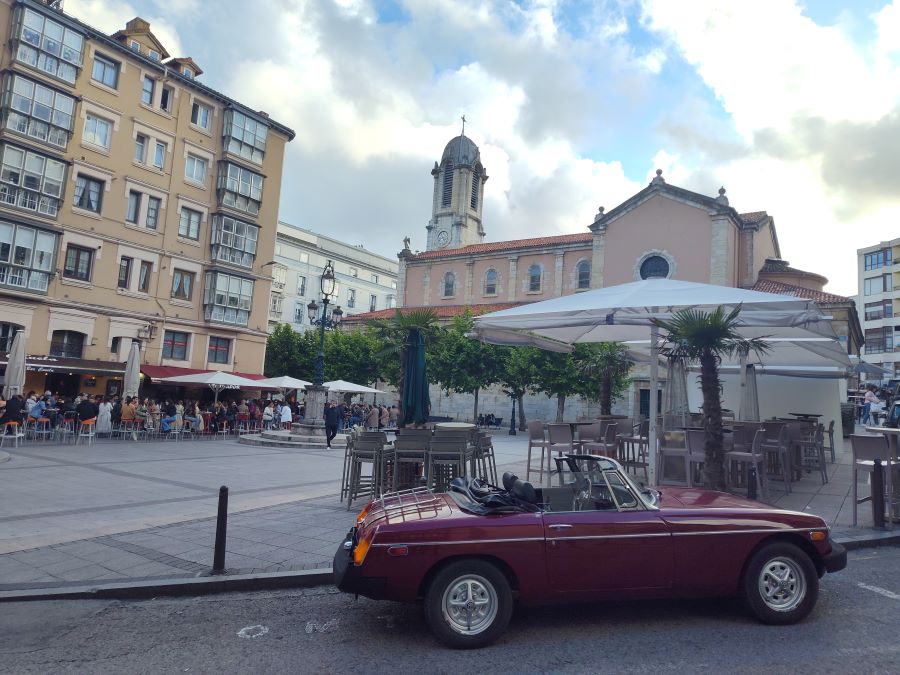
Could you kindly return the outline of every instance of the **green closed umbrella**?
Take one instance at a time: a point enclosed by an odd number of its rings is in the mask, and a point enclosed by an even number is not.
[[[404,424],[421,424],[427,421],[430,411],[429,383],[427,378],[424,335],[419,330],[411,329],[408,335],[406,346],[405,365],[405,378],[403,396],[403,408]]]

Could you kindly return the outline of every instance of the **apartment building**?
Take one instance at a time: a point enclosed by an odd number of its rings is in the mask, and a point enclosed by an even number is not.
[[[864,357],[867,362],[879,365],[891,372],[893,377],[900,377],[900,281],[900,237],[857,250],[858,284],[858,305],[861,309],[861,316],[865,340]]]
[[[369,251],[360,245],[355,245],[283,222],[278,222],[274,262],[272,269],[272,288],[269,306],[269,330],[273,330],[279,323],[289,323],[297,331],[308,330],[311,326],[306,306],[313,300],[320,301],[321,295],[319,281],[327,261],[331,261],[334,267],[336,282],[334,296],[330,302],[341,307],[345,317],[377,310],[390,309],[396,307],[398,261]]]
[[[202,68],[187,55],[170,55],[143,19],[137,18],[109,36],[62,12],[57,1],[0,0],[0,34],[8,40],[0,56],[2,87],[0,129],[0,350],[6,350],[17,329],[27,336],[28,389],[117,393],[132,341],[141,343],[144,376],[155,378],[199,369],[262,373],[267,332],[267,310],[285,144],[294,137],[293,130],[201,83]]]

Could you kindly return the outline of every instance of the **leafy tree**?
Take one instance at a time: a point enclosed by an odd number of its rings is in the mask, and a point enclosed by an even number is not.
[[[498,347],[467,337],[474,324],[472,314],[467,310],[464,314],[454,317],[450,326],[444,331],[432,362],[431,372],[446,392],[469,393],[474,395],[473,419],[477,419],[480,390],[498,381],[502,370],[501,355]]]
[[[281,324],[267,337],[264,371],[268,377],[275,377],[285,375],[305,379],[301,373],[303,371],[300,346],[300,334],[293,330],[289,324]]]
[[[699,362],[701,370],[700,380],[703,399],[703,425],[705,433],[704,449],[705,453],[704,472],[707,484],[716,489],[725,489],[725,481],[721,399],[721,386],[718,369],[723,357],[752,351],[763,354],[771,346],[762,338],[744,338],[737,330],[740,305],[726,315],[722,306],[710,313],[690,309],[676,312],[669,321],[658,320],[654,322],[666,333],[660,352],[667,356],[675,356]]]
[[[325,372],[326,380],[342,379],[353,382],[366,385],[374,384],[378,377],[378,365],[375,356],[379,348],[377,340],[372,336],[360,330],[355,330],[347,332],[336,330],[326,333],[325,350]]]
[[[564,408],[567,397],[584,392],[583,379],[579,371],[573,354],[547,351],[539,351],[535,364],[536,376],[532,390],[541,392],[552,398],[557,397],[557,409],[556,422],[563,422]]]
[[[505,392],[517,402],[519,422],[518,427],[522,431],[526,430],[527,426],[524,410],[523,397],[536,382],[536,366],[539,356],[539,350],[533,347],[517,346],[515,347],[498,347],[502,367],[498,374],[498,380]]]
[[[584,396],[592,400],[599,400],[602,415],[610,415],[612,403],[624,394],[632,380],[627,376],[633,364],[628,358],[625,346],[615,342],[583,344],[577,345],[575,354],[576,366],[584,378],[585,389]]]

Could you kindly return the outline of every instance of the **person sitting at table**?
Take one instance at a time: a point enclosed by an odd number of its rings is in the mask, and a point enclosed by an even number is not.
[[[872,405],[881,403],[881,400],[875,395],[876,387],[870,384],[867,387],[866,393],[864,398],[863,415],[862,423],[865,425],[869,423],[870,413]]]
[[[81,422],[97,418],[98,413],[98,406],[91,398],[86,396],[76,407],[76,411]]]
[[[214,422],[215,430],[217,431],[228,428],[227,414],[227,410],[222,402],[216,402],[214,409]]]
[[[2,416],[0,416],[0,424],[4,424],[7,422],[16,422],[21,425],[23,421],[23,417],[25,406],[25,399],[19,394],[14,394],[7,402]],[[7,430],[4,427],[4,432]]]
[[[172,423],[177,422],[177,409],[172,400],[167,399],[164,404],[162,410],[162,415],[160,422],[160,428],[162,432],[166,433],[171,430]]]

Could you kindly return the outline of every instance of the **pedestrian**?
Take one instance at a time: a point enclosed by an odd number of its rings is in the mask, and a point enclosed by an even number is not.
[[[366,424],[367,430],[372,431],[377,431],[380,417],[379,409],[374,406],[371,406],[367,413],[366,418]]]
[[[326,407],[324,413],[326,432],[326,443],[328,448],[331,448],[331,442],[337,434],[340,410],[332,400],[326,404]]]
[[[269,401],[262,413],[262,420],[264,428],[268,430],[272,428],[274,422],[275,416],[275,407],[273,401]]]
[[[383,403],[379,407],[379,430],[387,428],[389,421],[389,411],[387,407]]]
[[[104,397],[98,407],[98,411],[96,429],[96,434],[111,434],[112,430],[112,420],[111,416],[112,412],[112,405],[107,397]]]

